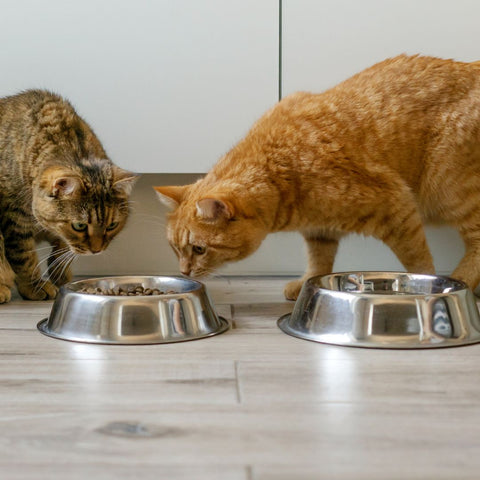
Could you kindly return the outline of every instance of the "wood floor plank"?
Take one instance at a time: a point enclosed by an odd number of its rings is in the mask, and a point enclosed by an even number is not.
[[[106,464],[130,465],[132,461],[145,468],[159,465],[174,467],[193,464],[222,467],[229,471],[230,466],[251,465],[254,471],[264,466],[289,467],[299,465],[320,471],[328,465],[328,472],[345,472],[348,461],[350,472],[359,471],[365,477],[379,478],[381,473],[388,479],[390,473],[408,478],[412,471],[431,479],[449,473],[453,479],[479,472],[480,459],[476,453],[480,445],[478,425],[479,406],[457,407],[438,405],[381,405],[328,403],[288,409],[278,404],[233,407],[201,405],[195,408],[185,405],[146,411],[131,407],[99,412],[94,409],[56,418],[33,418],[2,423],[0,464],[7,465],[22,458],[28,464],[60,460],[65,464],[79,464],[82,460],[87,464],[100,460]]]
[[[294,304],[283,299],[282,290],[286,279],[244,278],[213,279],[210,288],[219,314],[232,320],[232,329],[220,335],[197,341],[165,345],[137,346],[90,345],[56,340],[39,334],[35,324],[48,314],[52,302],[26,302],[19,299],[0,307],[0,478],[11,480],[45,479],[49,480],[167,478],[171,480],[290,480],[477,479],[480,468],[480,373],[480,345],[436,350],[372,350],[323,345],[290,337],[279,330],[275,322],[282,315],[290,312]]]
[[[307,356],[302,360],[286,358],[284,360],[264,361],[260,365],[255,361],[243,361],[238,363],[239,386],[243,403],[277,402],[295,406],[313,402],[408,404],[416,405],[421,404],[459,405],[480,403],[480,376],[478,372],[478,364],[480,360],[480,348],[477,348],[477,360],[473,363],[470,358],[465,358],[461,361],[450,362],[442,357],[442,352],[431,353],[428,357],[404,350],[396,356],[395,362],[392,355],[385,356],[378,352],[371,357],[358,355],[354,352],[331,350],[331,355]],[[468,377],[473,381],[464,381]]]
[[[105,462],[100,459],[89,461],[88,465],[84,461],[52,464],[51,459],[47,457],[46,461],[26,465],[22,460],[18,463],[11,462],[8,471],[8,480],[84,480],[89,478],[97,480],[155,480],[164,479],[187,480],[251,480],[251,475],[246,467],[232,465],[227,468],[223,466],[210,466],[190,464],[183,466],[172,466],[159,464],[146,466],[133,460],[130,465],[120,464],[114,461]]]
[[[32,406],[47,399],[57,404],[60,408],[67,404],[79,405],[82,409],[104,404],[118,407],[135,404],[144,409],[148,404],[161,405],[167,403],[237,403],[236,373],[233,362],[224,360],[196,361],[152,358],[148,361],[137,361],[130,354],[122,358],[118,357],[107,361],[99,359],[61,361],[50,360],[35,364],[25,361],[25,357],[11,357],[8,363],[0,362],[0,403],[4,407],[0,415],[0,419],[8,410],[9,405],[12,400],[17,406],[23,403]]]

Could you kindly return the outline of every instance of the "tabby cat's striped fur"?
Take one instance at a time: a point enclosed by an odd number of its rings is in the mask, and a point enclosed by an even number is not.
[[[58,286],[72,278],[69,266],[76,254],[94,254],[103,251],[118,232],[123,228],[128,216],[128,198],[135,179],[134,175],[115,166],[108,158],[101,144],[91,129],[67,101],[51,92],[32,90],[16,95],[0,99],[0,303],[9,301],[14,281],[23,298],[38,300],[55,298]],[[36,242],[47,239],[53,246],[52,254],[49,258],[49,280],[42,280],[36,249]]]

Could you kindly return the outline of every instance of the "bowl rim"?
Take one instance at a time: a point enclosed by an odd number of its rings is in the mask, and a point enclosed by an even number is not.
[[[70,293],[102,299],[102,298],[115,299],[124,298],[124,296],[119,295],[97,294],[92,294],[80,291],[71,287],[85,282],[94,281],[98,282],[104,280],[106,281],[121,278],[135,279],[158,278],[171,279],[178,280],[190,283],[193,287],[186,291],[182,292],[166,293],[159,295],[140,295],[134,297],[138,299],[146,298],[151,299],[158,299],[159,296],[162,298],[169,298],[205,289],[205,285],[200,281],[178,275],[144,275],[136,274],[134,275],[114,275],[94,277],[82,278],[62,285],[60,289]]]
[[[353,270],[351,271],[341,271],[323,275],[315,275],[306,279],[305,284],[309,283],[313,280],[328,277],[342,276],[354,274],[362,274],[379,275],[383,274],[396,275],[412,275],[417,277],[430,278],[440,278],[452,282],[460,287],[448,292],[426,293],[377,293],[353,291],[344,291],[331,289],[317,285],[313,285],[316,289],[318,293],[342,296],[359,296],[363,298],[379,298],[380,294],[384,298],[394,298],[398,299],[403,298],[408,299],[434,297],[442,297],[448,295],[456,294],[463,291],[472,291],[465,282],[446,275],[427,274],[403,271],[399,271],[387,270],[383,271],[379,270]],[[299,299],[301,294],[300,292]]]

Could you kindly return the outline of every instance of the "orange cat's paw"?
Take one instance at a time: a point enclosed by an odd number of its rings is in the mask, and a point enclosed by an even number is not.
[[[295,300],[297,299],[302,286],[303,286],[304,281],[302,278],[301,280],[297,280],[290,282],[285,286],[284,291],[285,298],[288,300]]]
[[[9,302],[11,299],[11,292],[10,288],[6,285],[0,284],[0,304]]]

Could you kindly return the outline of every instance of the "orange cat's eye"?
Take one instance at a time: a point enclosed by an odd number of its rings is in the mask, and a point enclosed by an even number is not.
[[[85,231],[88,227],[89,226],[85,223],[77,222],[73,222],[71,225],[72,229],[79,232]]]
[[[201,255],[205,253],[206,248],[198,245],[193,245],[192,248],[193,253],[197,255]]]

